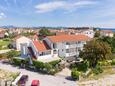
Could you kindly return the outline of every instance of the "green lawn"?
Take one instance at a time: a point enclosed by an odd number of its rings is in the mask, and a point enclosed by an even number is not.
[[[8,39],[0,39],[0,50],[5,49],[7,49],[8,44],[10,44],[12,42]]]

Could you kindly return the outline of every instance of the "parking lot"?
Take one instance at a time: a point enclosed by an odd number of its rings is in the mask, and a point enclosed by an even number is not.
[[[61,76],[56,76],[46,75],[40,74],[36,72],[29,71],[24,69],[20,69],[17,67],[12,66],[8,64],[2,64],[0,61],[0,68],[3,69],[10,70],[8,71],[21,72],[23,74],[25,74],[29,76],[29,79],[26,85],[26,86],[30,86],[33,79],[34,80],[39,80],[40,82],[40,86],[77,86],[77,83],[75,81],[67,80],[65,77]]]

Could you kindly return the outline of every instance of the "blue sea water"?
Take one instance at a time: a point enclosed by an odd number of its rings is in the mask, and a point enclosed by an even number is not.
[[[115,32],[115,28],[99,28],[97,29],[104,30],[113,30],[111,31]]]

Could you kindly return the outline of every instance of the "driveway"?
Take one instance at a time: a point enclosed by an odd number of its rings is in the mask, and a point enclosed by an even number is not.
[[[46,75],[40,74],[36,72],[32,72],[24,69],[19,69],[18,67],[14,67],[8,64],[2,64],[0,61],[0,68],[3,69],[4,69],[15,72],[21,72],[23,74],[27,74],[29,77],[29,79],[27,83],[27,86],[30,86],[31,82],[31,81],[35,79],[40,80],[40,86],[77,86],[76,82],[74,81],[69,80],[65,79],[66,78],[62,76],[58,76]]]

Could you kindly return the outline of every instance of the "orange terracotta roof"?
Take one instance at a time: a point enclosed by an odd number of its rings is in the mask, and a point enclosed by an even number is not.
[[[108,33],[112,33],[112,30],[101,30],[101,32]]]
[[[48,50],[47,47],[44,43],[45,42],[41,42],[38,40],[34,40],[33,42],[38,51],[42,52]]]
[[[48,36],[48,39],[55,43],[56,42],[63,42],[76,41],[87,41],[91,39],[92,38],[87,37],[89,36],[83,35],[79,34],[81,35],[64,35],[52,36]]]
[[[37,34],[33,36],[34,39],[38,39],[38,38]]]

